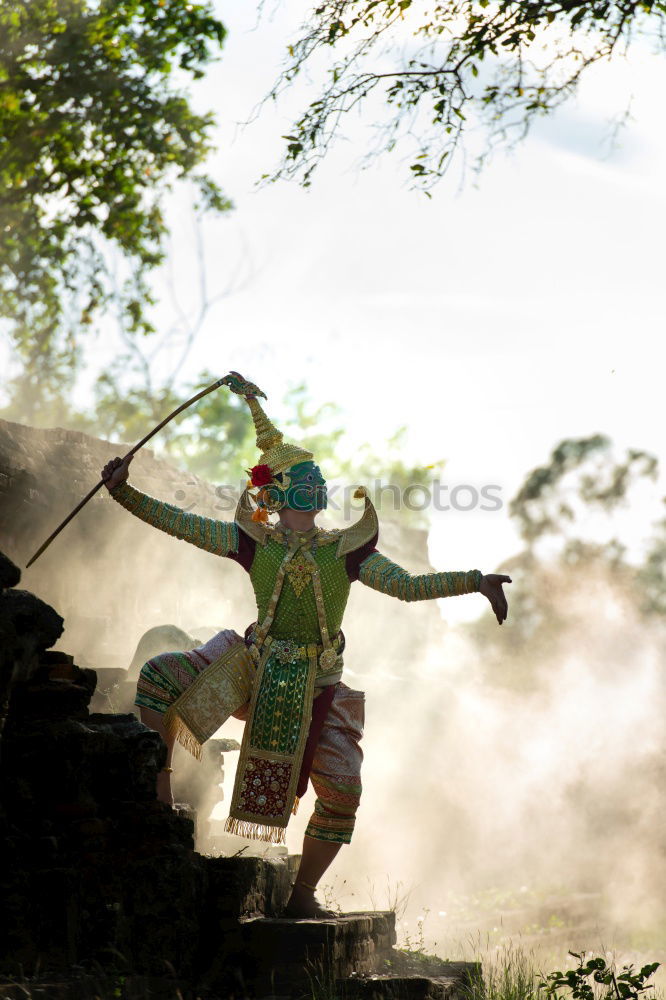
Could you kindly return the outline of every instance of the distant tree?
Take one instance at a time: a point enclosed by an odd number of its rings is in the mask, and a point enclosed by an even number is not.
[[[498,630],[483,618],[468,628],[487,656],[488,674],[495,682],[523,688],[539,683],[538,663],[541,658],[550,662],[559,649],[571,649],[570,634],[579,624],[571,619],[571,604],[581,603],[581,614],[589,614],[589,607],[598,608],[598,628],[603,628],[604,602],[611,590],[640,614],[657,622],[666,612],[666,521],[643,524],[644,551],[630,556],[615,515],[623,509],[635,509],[640,517],[644,508],[635,502],[638,487],[656,480],[659,465],[655,456],[636,448],[619,457],[608,436],[597,434],[582,438],[564,439],[553,449],[548,462],[530,471],[508,507],[526,547],[502,565],[501,571],[512,574],[509,627]],[[594,539],[591,518],[606,517],[606,540]],[[594,632],[595,622],[588,623],[588,633]],[[594,598],[603,585],[603,598]],[[580,595],[577,601],[570,600],[573,593]]]
[[[666,517],[657,523],[656,530],[650,540],[644,561],[638,572],[638,582],[642,591],[642,608],[647,614],[666,617]]]
[[[315,85],[316,95],[290,129],[283,158],[272,177],[295,177],[308,186],[316,167],[335,140],[343,134],[350,111],[361,113],[371,134],[368,156],[393,150],[398,144],[410,161],[409,171],[415,185],[427,190],[443,175],[468,126],[483,124],[489,141],[476,163],[480,165],[493,147],[523,139],[538,116],[550,114],[575,92],[582,77],[593,64],[623,51],[640,34],[663,49],[666,38],[666,3],[655,0],[537,0],[528,3],[506,0],[444,0],[426,5],[415,0],[320,0],[289,47],[285,68],[269,95],[277,98],[307,68],[316,82],[324,66],[325,83]]]
[[[244,400],[224,389],[209,394],[198,404],[191,420],[185,421],[168,445],[167,451],[170,458],[185,465],[189,470],[215,484],[227,484],[235,488],[246,481],[246,470],[257,462],[254,427],[249,410]],[[191,388],[194,392],[213,382],[220,375],[209,371],[202,371]]]
[[[184,245],[175,252],[173,239],[169,239],[168,278],[164,291],[169,307],[170,318],[160,330],[147,337],[139,337],[128,327],[122,315],[116,315],[121,349],[99,374],[93,386],[94,406],[89,412],[76,412],[59,396],[42,416],[52,420],[61,412],[65,425],[117,440],[132,441],[143,436],[146,428],[158,423],[187,397],[219,378],[219,374],[203,370],[194,382],[182,383],[181,371],[212,307],[221,300],[243,286],[249,275],[246,257],[242,256],[230,270],[225,282],[216,273],[215,292],[209,293],[209,269],[206,259],[201,213],[195,211],[193,221],[194,245]],[[220,480],[229,456],[223,441],[221,448],[213,443],[221,422],[236,427],[239,409],[225,391],[208,397],[184,417],[166,426],[155,443],[156,448],[180,458],[185,466],[206,478]],[[198,266],[188,283],[187,301],[181,300],[172,272],[177,269],[181,256],[188,258],[188,267],[195,260]],[[21,408],[19,400],[15,399],[0,414],[13,419]],[[210,455],[204,444],[210,439]]]
[[[609,514],[627,501],[628,494],[637,481],[644,477],[654,480],[658,470],[658,462],[654,456],[641,450],[629,449],[622,461],[614,458],[611,440],[605,435],[597,434],[587,438],[565,439],[552,450],[549,463],[532,470],[510,504],[510,514],[517,520],[520,532],[528,548],[550,536],[558,538],[566,551],[567,541],[575,547],[577,543],[575,532],[580,530],[580,518],[595,511]]]
[[[63,402],[74,377],[81,343],[101,309],[113,300],[130,334],[138,336],[153,331],[146,312],[152,301],[147,276],[163,260],[165,227],[162,211],[163,194],[180,178],[189,178],[196,185],[199,208],[223,212],[231,206],[213,179],[198,170],[211,148],[212,114],[195,114],[182,87],[188,78],[199,79],[226,34],[210,3],[181,0],[5,0],[0,7],[0,312],[22,367],[10,392],[30,403],[34,422],[41,408]],[[109,251],[118,253],[125,269],[119,287],[110,281]]]

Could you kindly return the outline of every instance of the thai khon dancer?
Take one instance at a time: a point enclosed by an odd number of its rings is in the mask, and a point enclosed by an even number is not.
[[[354,494],[366,502],[359,521],[341,530],[325,530],[314,523],[327,504],[327,484],[311,452],[286,441],[262,409],[260,389],[233,371],[221,382],[245,399],[253,418],[260,458],[239,501],[233,521],[225,522],[188,512],[136,490],[127,482],[130,457],[113,459],[101,473],[112,498],[135,516],[174,537],[239,563],[249,576],[257,603],[257,617],[242,636],[227,628],[195,650],[157,655],[141,668],[136,699],[142,721],[161,735],[167,747],[167,764],[158,777],[157,797],[173,805],[170,783],[172,751],[177,740],[198,757],[202,746],[231,715],[246,721],[226,830],[246,837],[284,844],[287,823],[311,781],[317,798],[305,832],[301,862],[285,913],[287,917],[325,918],[332,916],[316,899],[315,888],[343,844],[350,844],[360,799],[364,694],[347,686],[342,679],[345,641],[341,626],[352,583],[356,582],[404,601],[428,600],[478,592],[488,599],[500,625],[507,617],[507,602],[501,586],[511,578],[473,570],[413,575],[378,551],[378,514],[363,487]]]

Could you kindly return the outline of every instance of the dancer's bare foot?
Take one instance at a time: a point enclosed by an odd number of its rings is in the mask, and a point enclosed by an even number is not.
[[[335,919],[337,915],[333,912],[322,907],[316,899],[315,890],[296,882],[287,905],[282,915],[284,918],[297,919]]]
[[[171,784],[170,780],[171,776],[167,771],[159,771],[157,778],[157,796],[158,800],[173,808],[174,800],[171,788]]]

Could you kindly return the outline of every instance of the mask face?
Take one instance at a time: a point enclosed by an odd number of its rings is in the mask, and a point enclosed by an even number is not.
[[[318,466],[312,460],[293,465],[287,472],[291,484],[286,488],[286,506],[297,511],[325,510],[327,506],[327,491],[326,482]]]

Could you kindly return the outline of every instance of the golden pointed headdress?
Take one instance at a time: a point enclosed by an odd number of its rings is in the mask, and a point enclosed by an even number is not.
[[[306,461],[312,461],[314,457],[312,453],[294,444],[284,442],[282,433],[278,430],[265,413],[259,402],[258,397],[267,397],[256,385],[247,381],[238,372],[231,372],[221,381],[232,391],[244,397],[252,415],[256,433],[256,443],[261,453],[258,464],[268,466],[274,475],[286,471],[293,465]]]

